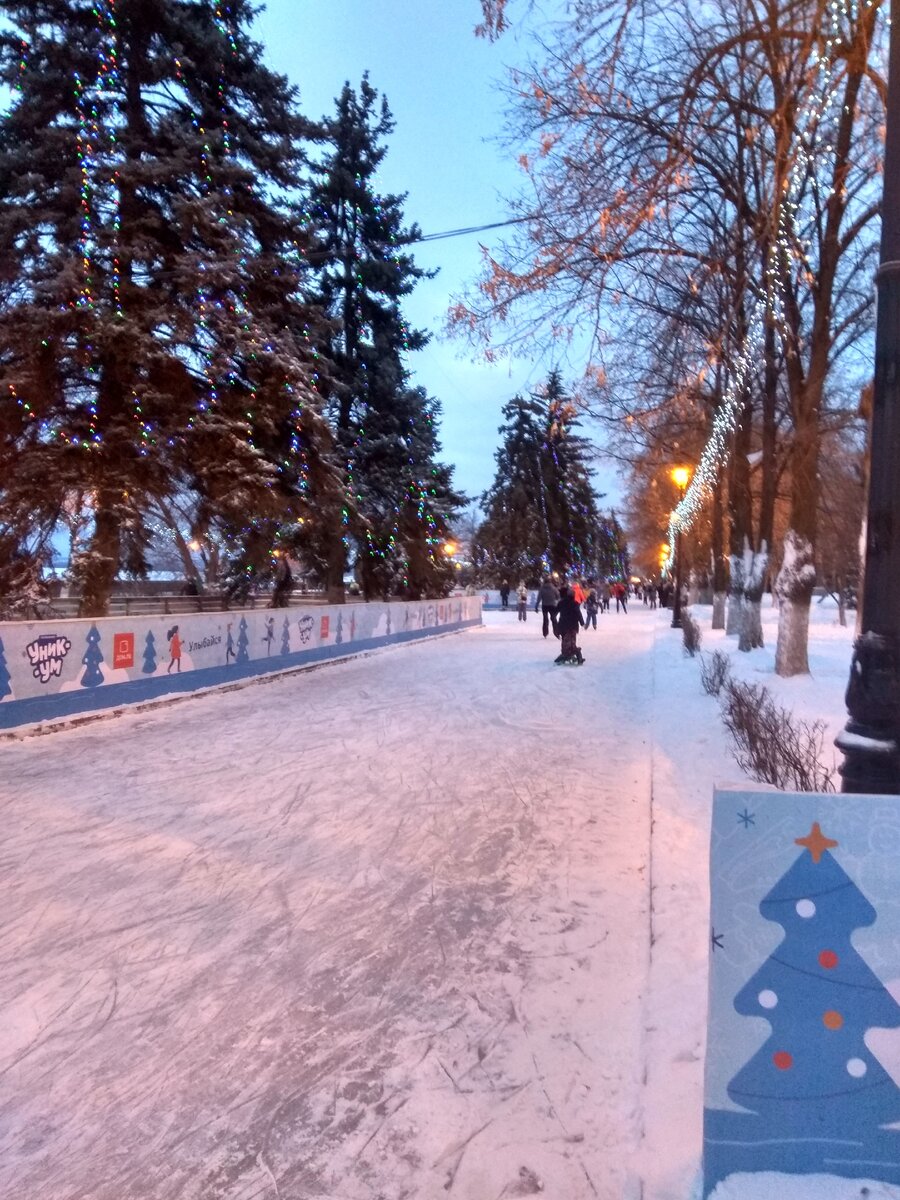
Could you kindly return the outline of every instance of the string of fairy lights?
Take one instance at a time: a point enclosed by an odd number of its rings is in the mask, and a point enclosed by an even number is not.
[[[813,85],[798,115],[796,153],[777,212],[775,235],[767,256],[764,289],[752,306],[745,336],[734,361],[722,402],[713,420],[711,432],[684,495],[672,513],[668,528],[668,556],[662,567],[670,571],[674,565],[678,532],[688,530],[699,516],[728,461],[741,412],[746,387],[758,361],[768,318],[780,327],[784,321],[784,288],[783,265],[796,257],[807,270],[809,266],[804,247],[795,236],[798,215],[808,181],[817,192],[820,187],[816,167],[822,155],[833,156],[834,151],[826,141],[828,128],[837,122],[838,49],[844,19],[852,20],[852,10],[847,0],[828,0],[825,35],[821,49],[817,52]],[[874,0],[862,0],[866,8],[872,7]]]

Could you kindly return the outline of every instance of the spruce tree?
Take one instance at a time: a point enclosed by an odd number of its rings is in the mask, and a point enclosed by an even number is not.
[[[449,521],[463,500],[452,490],[451,469],[435,461],[439,450],[435,426],[439,407],[422,390],[411,386],[405,356],[427,345],[428,335],[405,325],[401,302],[427,273],[418,267],[406,248],[420,236],[417,227],[404,228],[403,196],[378,194],[377,173],[386,153],[385,140],[395,127],[388,105],[364,76],[358,92],[347,83],[338,99],[334,117],[326,123],[329,145],[314,172],[306,217],[316,236],[310,255],[321,271],[314,297],[335,324],[326,353],[333,369],[322,384],[345,471],[347,498],[342,522],[313,531],[331,599],[342,600],[349,550],[355,555],[365,594],[416,596],[445,589],[451,575],[441,550]]]
[[[92,528],[79,564],[83,615],[101,614],[119,567],[141,572],[148,535],[145,516],[150,500],[187,489],[196,494],[203,519],[224,522],[234,545],[265,541],[264,525],[301,511],[314,491],[328,496],[327,429],[319,416],[311,349],[298,332],[313,315],[300,306],[295,231],[272,198],[294,185],[305,126],[294,111],[292,88],[260,63],[260,49],[248,35],[254,9],[249,0],[233,0],[224,8],[211,0],[1,0],[0,82],[12,91],[12,106],[0,124],[0,249],[7,282],[0,296],[0,522],[20,539],[46,540],[73,496],[86,496]]]
[[[621,534],[614,520],[602,518],[589,472],[589,442],[578,434],[577,408],[563,387],[559,372],[552,371],[545,385],[526,400],[517,396],[503,409],[502,443],[496,454],[497,469],[493,485],[483,498],[487,518],[478,531],[476,552],[488,574],[497,580],[522,578],[533,584],[544,572],[573,573],[586,579],[617,559]]]
[[[523,579],[533,585],[550,566],[547,554],[549,535],[546,494],[543,481],[545,428],[545,408],[535,399],[516,396],[502,410],[504,422],[499,431],[503,440],[495,455],[497,467],[493,484],[481,499],[487,516],[477,532],[474,556],[480,564],[480,571],[494,581]]]
[[[596,495],[590,479],[588,442],[576,432],[578,426],[576,405],[565,392],[559,372],[553,369],[539,395],[546,407],[542,472],[549,533],[548,554],[552,569],[561,572],[572,571],[580,577],[592,576],[597,565],[599,515]]]

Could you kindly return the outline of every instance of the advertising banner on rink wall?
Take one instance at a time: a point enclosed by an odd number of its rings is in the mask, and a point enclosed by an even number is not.
[[[73,716],[232,682],[481,624],[481,597],[451,597],[444,600],[263,609],[169,616],[141,616],[0,624],[0,730]]]
[[[722,1200],[792,1200],[851,1196],[900,1197],[900,832],[900,797],[717,791],[712,822],[710,975],[704,1123],[704,1197]]]

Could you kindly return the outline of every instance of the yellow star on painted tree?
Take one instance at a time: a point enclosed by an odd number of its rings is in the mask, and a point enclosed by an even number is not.
[[[814,822],[808,837],[795,839],[795,843],[808,849],[815,864],[819,863],[824,852],[829,849],[838,846],[838,842],[823,835],[818,822]]]

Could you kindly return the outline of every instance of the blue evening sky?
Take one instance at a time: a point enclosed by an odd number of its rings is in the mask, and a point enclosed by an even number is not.
[[[502,131],[504,99],[499,90],[508,63],[523,59],[526,47],[510,35],[493,45],[473,34],[481,13],[479,0],[268,0],[254,30],[266,50],[266,62],[299,86],[302,112],[313,118],[331,113],[345,79],[355,86],[368,68],[371,84],[386,96],[397,124],[381,172],[381,190],[408,194],[405,211],[409,223],[416,222],[426,234],[504,220],[507,214],[501,198],[515,193],[522,181],[514,150],[505,150],[496,142]],[[435,280],[422,282],[404,308],[411,324],[434,333],[430,346],[410,357],[415,380],[441,401],[443,460],[455,464],[457,486],[474,498],[492,483],[502,405],[518,391],[536,387],[547,375],[550,361],[486,363],[474,360],[469,347],[441,336],[450,297],[476,276],[481,259],[479,241],[495,245],[499,230],[421,245],[415,255],[421,267],[441,269]]]

